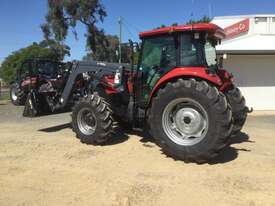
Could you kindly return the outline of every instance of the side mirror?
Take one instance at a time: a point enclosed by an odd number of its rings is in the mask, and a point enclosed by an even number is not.
[[[223,59],[224,61],[223,56],[221,56],[220,58],[219,56],[218,66],[219,68],[223,68]]]
[[[169,62],[167,58],[167,47],[166,46],[162,48],[161,56],[161,60],[160,65],[162,67],[164,67],[169,64]]]
[[[19,69],[16,69],[15,72],[16,76],[15,77],[17,81],[19,78],[20,73]]]
[[[138,43],[137,43],[135,44],[134,45],[133,50],[135,53],[140,51],[140,48]]]
[[[219,59],[218,64],[219,68],[222,68],[223,66],[224,59],[225,61],[227,58],[227,54],[223,54],[223,56],[220,56]]]

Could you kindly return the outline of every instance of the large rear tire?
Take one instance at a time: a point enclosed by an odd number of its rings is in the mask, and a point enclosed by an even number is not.
[[[232,88],[228,90],[225,94],[232,109],[233,121],[234,127],[233,125],[232,135],[234,135],[241,131],[246,121],[247,116],[247,112],[248,110],[246,106],[246,102],[245,99],[238,88],[234,86],[232,86]]]
[[[14,83],[13,83],[10,88],[10,99],[12,103],[13,104],[17,106],[25,105],[26,99],[27,99],[27,95],[21,90],[18,84]]]
[[[77,103],[73,109],[72,116],[72,123],[73,129],[77,136],[83,143],[97,145],[101,145],[105,143],[109,140],[112,130],[113,126],[113,122],[112,113],[106,102],[100,97],[96,94],[93,94],[86,97]]]
[[[216,156],[227,145],[232,129],[232,114],[231,109],[228,105],[226,97],[215,88],[204,81],[197,81],[193,79],[187,80],[179,79],[175,82],[170,82],[163,88],[158,91],[157,95],[153,98],[149,118],[149,122],[152,134],[156,141],[166,155],[178,160],[182,160],[186,162],[192,162],[203,163]]]

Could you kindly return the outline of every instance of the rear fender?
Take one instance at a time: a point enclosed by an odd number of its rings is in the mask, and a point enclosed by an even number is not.
[[[149,104],[150,106],[152,98],[155,95],[159,88],[160,88],[168,82],[175,79],[180,78],[197,78],[210,82],[218,88],[222,87],[223,83],[221,79],[218,75],[214,74],[210,74],[206,71],[205,67],[186,67],[182,68],[176,68],[170,71],[160,78],[155,85],[150,95]]]

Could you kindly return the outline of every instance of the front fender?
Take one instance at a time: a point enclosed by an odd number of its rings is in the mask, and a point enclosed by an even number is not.
[[[182,77],[186,77],[191,78],[189,77],[195,78],[199,78],[207,81],[212,83],[218,87],[221,87],[223,83],[221,79],[218,75],[214,74],[210,74],[206,71],[205,67],[179,67],[181,68],[176,68],[170,71],[160,78],[157,82],[153,88],[152,92],[150,94],[150,98],[149,103],[150,103],[152,98],[157,91],[160,87],[160,86],[165,84],[171,80],[177,78]]]

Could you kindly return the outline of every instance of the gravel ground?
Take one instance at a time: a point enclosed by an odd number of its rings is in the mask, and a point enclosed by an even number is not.
[[[23,108],[13,106],[3,101],[0,105],[0,206],[29,205],[92,205],[121,206],[138,205],[171,205],[175,206],[190,205],[253,205],[275,206],[275,140],[274,133],[275,115],[271,113],[258,113],[249,117],[243,132],[231,140],[231,144],[219,157],[208,164],[199,165],[191,163],[187,164],[180,161],[176,161],[163,155],[160,150],[151,139],[142,134],[128,133],[119,130],[107,146],[91,146],[80,143],[70,128],[70,113],[58,114],[30,119],[21,117]]]

